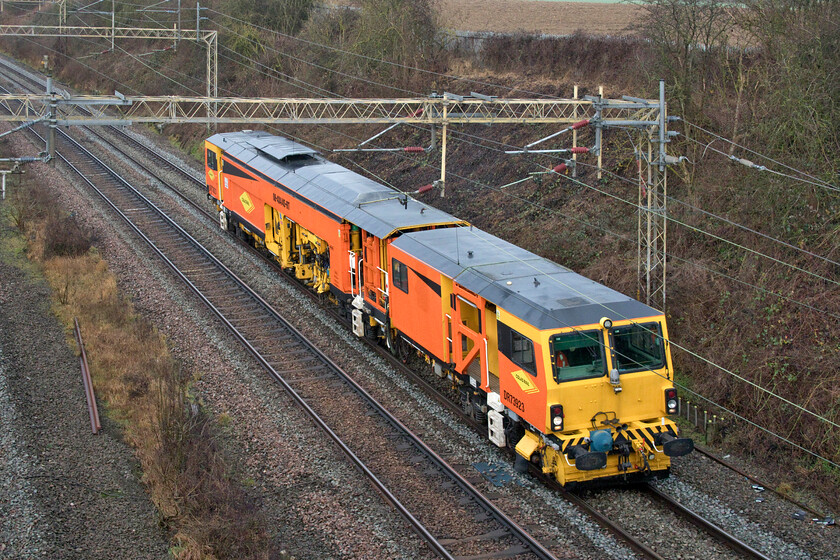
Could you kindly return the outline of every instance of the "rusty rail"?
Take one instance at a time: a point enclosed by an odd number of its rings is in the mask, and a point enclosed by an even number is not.
[[[94,393],[84,345],[82,339],[78,318],[74,318],[74,330],[75,336],[80,352],[80,363],[82,376],[89,413],[91,425],[92,433],[97,434],[101,429],[100,421]]]

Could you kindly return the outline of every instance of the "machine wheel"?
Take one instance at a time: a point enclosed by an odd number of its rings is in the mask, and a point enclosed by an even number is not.
[[[339,300],[338,305],[338,312],[339,316],[343,322],[350,322],[350,312],[347,305],[343,300]]]
[[[394,337],[394,332],[390,325],[390,320],[388,319],[386,325],[384,329],[385,333],[385,341],[386,347],[389,351],[394,357],[398,357],[399,353],[398,348],[399,339]]]
[[[407,363],[413,349],[403,338],[397,336],[396,344],[398,357],[403,363]]]
[[[365,313],[364,320],[364,327],[365,337],[369,340],[376,341],[378,337],[378,325],[374,326],[370,325],[370,323],[367,315]]]

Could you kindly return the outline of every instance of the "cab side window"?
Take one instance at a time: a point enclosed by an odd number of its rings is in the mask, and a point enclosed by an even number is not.
[[[498,329],[499,351],[514,363],[533,376],[537,375],[534,346],[532,341],[528,338],[504,324],[500,322],[497,325]]]
[[[217,171],[218,169],[216,153],[209,149],[207,149],[206,153],[207,167],[213,171]]]
[[[602,376],[606,374],[604,355],[603,337],[600,330],[575,330],[570,332],[553,335],[550,340],[550,349],[553,359],[554,380],[560,382]]]
[[[408,267],[404,264],[394,258],[392,261],[392,281],[394,286],[406,293],[408,293]]]

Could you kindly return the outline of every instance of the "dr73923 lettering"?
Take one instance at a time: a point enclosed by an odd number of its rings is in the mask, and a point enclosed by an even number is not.
[[[504,400],[508,401],[510,403],[519,410],[524,413],[525,409],[524,403],[506,391],[503,391]]]

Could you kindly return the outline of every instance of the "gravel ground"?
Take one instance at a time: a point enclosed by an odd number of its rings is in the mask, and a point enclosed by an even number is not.
[[[0,558],[101,559],[125,558],[152,559],[168,557],[167,535],[159,528],[157,516],[140,481],[138,466],[131,450],[121,441],[119,429],[102,412],[102,431],[94,436],[91,432],[78,362],[61,326],[49,309],[50,289],[10,239],[10,232],[4,228],[0,235],[0,405]]]
[[[62,204],[99,233],[103,252],[131,300],[166,334],[176,356],[199,377],[197,387],[212,410],[232,416],[224,434],[229,448],[267,516],[278,547],[287,547],[297,558],[411,558],[427,556],[426,549],[342,460],[279,390],[183,290],[124,230],[122,226],[88,199],[85,190],[56,183]],[[306,334],[322,341],[322,348],[417,433],[422,433],[428,445],[460,468],[465,476],[492,494],[498,505],[540,537],[561,558],[633,558],[629,551],[557,495],[513,471],[506,458],[457,419],[432,402],[333,320],[273,274],[269,267],[219,234],[215,224],[170,200],[173,215]],[[790,505],[767,495],[765,502],[755,502],[750,483],[696,456],[676,461],[673,479],[662,485],[663,490],[686,499],[686,504],[719,521],[773,558],[834,558],[840,549],[837,529],[792,519]],[[625,491],[603,498],[620,509],[632,510],[641,528],[662,525],[658,509],[639,505],[636,497],[623,498]],[[478,461],[492,463],[511,476],[511,483],[495,488],[471,467]],[[718,552],[693,543],[686,545],[685,558],[707,558]],[[162,204],[168,197],[153,185],[148,192]],[[194,192],[196,200],[204,200],[204,193]],[[146,177],[141,184],[155,183]]]

